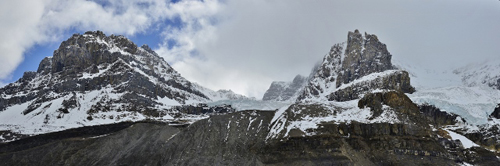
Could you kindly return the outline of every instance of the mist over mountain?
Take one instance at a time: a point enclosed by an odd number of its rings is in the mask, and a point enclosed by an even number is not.
[[[276,101],[292,101],[296,100],[297,96],[302,92],[303,88],[307,82],[309,78],[299,75],[297,75],[293,80],[292,82],[276,81],[272,83],[270,87],[266,92],[263,97],[262,100],[267,101],[271,100]]]

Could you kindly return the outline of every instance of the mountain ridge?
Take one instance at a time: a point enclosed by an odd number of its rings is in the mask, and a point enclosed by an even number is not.
[[[313,164],[340,165],[499,165],[500,147],[498,109],[496,90],[491,87],[446,87],[442,89],[415,89],[412,84],[413,74],[395,67],[391,61],[392,56],[385,45],[374,35],[356,31],[348,33],[346,42],[333,45],[320,64],[314,67],[310,77],[297,76],[292,82],[276,82],[268,97],[270,101],[249,100],[229,90],[213,91],[186,80],[145,46],[136,47],[127,40],[119,37],[108,39],[100,32],[90,32],[86,35],[77,35],[60,45],[61,50],[54,52],[55,57],[44,59],[39,72],[26,72],[25,77],[10,85],[11,89],[0,89],[0,95],[8,97],[6,111],[0,111],[0,121],[5,122],[23,122],[35,127],[22,129],[14,124],[0,124],[0,139],[17,134],[2,129],[15,130],[38,134],[46,132],[64,130],[59,132],[31,137],[23,141],[1,144],[0,159],[5,162],[32,165],[41,162],[45,165],[76,165],[84,163],[92,163],[98,165],[187,165],[309,165]],[[259,110],[249,109],[248,104],[262,105]],[[63,129],[80,127],[84,125],[91,126],[72,130]],[[240,110],[234,109],[230,104],[239,105]],[[89,39],[84,41],[79,41],[80,37]],[[102,126],[92,126],[97,124],[110,124]],[[45,95],[40,98],[37,93]],[[0,102],[5,105],[3,97]]]
[[[173,120],[177,111],[171,110],[172,106],[210,102],[214,100],[246,98],[231,91],[213,91],[191,82],[184,78],[163,59],[146,45],[139,47],[123,36],[106,35],[100,31],[89,31],[82,34],[75,34],[63,41],[52,57],[47,57],[42,60],[36,72],[27,72],[17,81],[0,88],[0,118],[3,123],[0,127],[4,129],[13,129],[17,126],[26,129],[16,130],[26,133],[33,133],[52,131],[60,127],[64,128],[117,122],[129,120],[134,121],[149,118],[151,113],[158,112],[164,116],[152,118],[168,119]],[[32,122],[32,126],[25,125]]]

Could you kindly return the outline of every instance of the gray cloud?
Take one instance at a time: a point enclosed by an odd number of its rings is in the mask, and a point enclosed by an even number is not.
[[[210,16],[220,21],[208,26],[210,30],[199,29],[184,36],[193,40],[190,50],[196,50],[204,59],[185,54],[177,57],[173,66],[186,77],[210,88],[230,88],[237,92],[260,98],[272,80],[291,80],[295,74],[308,75],[315,62],[319,61],[328,52],[331,45],[346,40],[347,32],[356,29],[377,35],[382,42],[386,43],[395,63],[405,63],[438,70],[446,68],[457,67],[478,59],[497,58],[500,48],[496,46],[500,33],[495,33],[500,26],[500,20],[495,18],[500,15],[500,1],[472,1],[468,0],[456,1],[304,1],[268,1],[260,0],[248,1],[228,0],[219,12]]]

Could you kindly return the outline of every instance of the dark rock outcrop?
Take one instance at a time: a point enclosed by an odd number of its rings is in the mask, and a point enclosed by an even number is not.
[[[358,105],[359,108],[369,107],[373,113],[372,118],[374,118],[381,115],[383,111],[382,105],[386,105],[392,108],[401,115],[407,115],[410,117],[417,117],[420,113],[417,105],[412,102],[405,94],[400,91],[388,91],[390,92],[378,93],[372,93],[366,94],[363,98],[359,100]],[[428,126],[424,125],[422,127],[426,128]],[[415,119],[411,120],[418,121],[420,120]]]
[[[481,148],[464,149],[460,141],[452,140],[445,130],[433,130],[433,127],[447,124],[454,115],[446,115],[429,108],[421,109],[415,104],[401,91],[387,91],[376,93],[368,93],[357,103],[360,108],[369,107],[372,112],[370,119],[385,118],[389,117],[380,117],[384,111],[393,111],[399,121],[385,122],[375,122],[367,123],[362,119],[356,119],[363,122],[352,121],[348,123],[326,120],[339,115],[343,112],[355,111],[351,109],[344,110],[340,107],[323,105],[301,104],[295,104],[283,112],[277,121],[273,122],[272,130],[277,129],[281,130],[268,140],[264,151],[262,160],[264,164],[289,165],[301,165],[310,163],[330,165],[346,165],[350,164],[361,165],[458,165],[462,162],[477,164],[483,164],[500,163],[497,159],[493,160],[494,152],[487,153]],[[316,127],[308,129],[299,129],[299,123],[306,123],[300,125],[310,125],[310,121],[315,122],[315,117],[321,120]],[[474,155],[477,153],[484,153],[481,155]],[[431,117],[438,114],[440,117]]]
[[[449,125],[453,125],[457,123],[458,121],[458,115],[442,111],[438,108],[432,105],[423,104],[418,106],[421,113],[426,117],[428,121],[432,122],[431,124],[434,126],[440,128],[438,127]]]
[[[434,128],[438,128],[449,125],[453,125],[458,122],[465,123],[465,121],[457,115],[449,113],[442,111],[438,108],[432,105],[423,104],[418,106],[411,101],[405,94],[400,91],[388,91],[390,92],[376,93],[372,93],[366,94],[363,98],[359,100],[358,105],[359,108],[369,107],[373,113],[372,118],[379,116],[383,112],[382,105],[386,105],[394,109],[398,114],[406,116],[420,126],[426,128],[431,124]],[[404,117],[399,119],[405,119]]]
[[[478,130],[471,132],[465,133],[464,135],[471,140],[480,145],[487,148],[487,149],[495,151],[500,152],[500,125],[499,125],[495,123],[479,126],[479,130]],[[500,109],[500,104],[498,104],[494,110],[492,114],[490,114],[490,118],[489,121],[495,121],[499,119]]]
[[[472,132],[463,134],[466,136],[466,137],[478,144],[490,150],[496,151],[500,151],[500,136],[499,138],[500,132],[500,126],[498,125],[494,125],[492,126],[484,126],[480,127],[479,131]]]
[[[500,104],[498,104],[495,108],[493,112],[490,114],[490,118],[493,118],[500,119]]]
[[[412,93],[416,90],[410,84],[410,77],[406,71],[396,71],[388,75],[380,77],[370,80],[354,84],[346,87],[342,89],[337,90],[328,96],[329,101],[347,101],[357,99],[359,99],[360,95],[367,93],[371,90],[378,89],[387,89],[401,91],[405,93]]]
[[[392,65],[391,60],[392,55],[388,51],[386,45],[379,41],[376,35],[369,34],[365,33],[364,37],[357,29],[355,32],[348,32],[347,46],[344,53],[345,58],[342,61],[342,67],[338,73],[339,73],[336,84],[338,88],[342,84],[346,84],[354,80],[362,77],[372,73],[380,72],[388,70],[393,69]]]

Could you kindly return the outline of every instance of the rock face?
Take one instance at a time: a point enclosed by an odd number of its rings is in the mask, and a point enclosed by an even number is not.
[[[151,165],[148,163],[153,163],[157,164],[163,157],[159,155],[160,150],[172,136],[179,132],[182,127],[178,128],[172,127],[166,124],[158,123],[142,123],[128,124],[115,124],[111,126],[123,126],[128,125],[128,128],[115,132],[109,132],[101,135],[89,134],[80,134],[81,131],[72,135],[68,131],[37,136],[28,141],[32,145],[14,146],[15,142],[1,146],[0,156],[6,165],[146,165]],[[95,127],[89,127],[89,130],[100,131]],[[56,139],[46,140],[52,137]]]
[[[493,153],[479,148],[465,149],[461,148],[459,143],[440,137],[430,129],[420,128],[414,128],[406,124],[375,123],[369,124],[355,122],[349,123],[323,123],[312,131],[318,134],[310,136],[296,136],[273,138],[267,136],[274,125],[280,124],[273,122],[274,111],[244,111],[223,115],[218,115],[196,122],[192,125],[173,127],[163,123],[141,122],[130,124],[114,124],[116,129],[126,128],[118,131],[112,130],[102,135],[103,128],[89,127],[88,129],[71,132],[61,132],[38,136],[32,138],[31,144],[18,143],[0,144],[0,160],[6,165],[461,165],[465,162],[477,165],[495,165],[500,163]],[[397,94],[380,94],[383,96],[388,95],[386,103],[392,103],[396,105],[409,104]],[[42,137],[55,139],[36,139]],[[398,97],[388,97],[394,95]]]
[[[498,119],[500,119],[500,105],[499,103],[491,114],[490,117]]]
[[[435,126],[439,127],[440,126],[453,125],[457,123],[457,118],[459,118],[459,116],[451,113],[444,112],[432,105],[428,105],[424,104],[425,105],[420,105],[418,106],[420,110],[425,116],[428,120],[428,121],[433,122],[432,125]]]
[[[176,105],[196,103],[225,99],[244,98],[244,96],[235,94],[231,91],[214,91],[204,88],[185,79],[162,58],[146,45],[139,47],[125,37],[112,35],[108,36],[99,31],[83,33],[83,35],[75,34],[61,44],[52,57],[48,57],[42,60],[36,72],[27,72],[19,80],[0,89],[0,120],[4,125],[17,126],[22,126],[27,123],[33,123],[28,128],[34,126],[54,126],[66,128],[70,126],[93,125],[107,123],[113,123],[121,121],[143,119],[152,114],[163,115],[155,118],[171,118],[171,106]],[[20,114],[19,116],[9,117],[13,114]],[[25,130],[20,132],[34,132]],[[0,126],[0,131],[4,127]]]
[[[35,99],[31,106],[39,105],[46,101],[63,96],[67,93],[96,91],[104,89],[110,85],[117,93],[125,93],[123,99],[137,107],[144,109],[147,107],[152,107],[157,104],[153,101],[156,98],[167,98],[172,99],[180,103],[184,103],[189,99],[196,99],[202,101],[210,100],[210,98],[198,90],[188,81],[183,78],[160,57],[155,53],[146,45],[138,47],[129,40],[122,36],[105,36],[101,31],[95,32],[87,32],[82,35],[75,34],[66,41],[62,42],[59,48],[54,51],[54,56],[45,58],[40,64],[37,72],[28,72],[20,80],[1,89],[2,95],[11,97],[4,98],[5,104],[0,110],[4,110],[9,106],[21,103]],[[51,92],[59,94],[54,96],[47,96]],[[135,99],[143,99],[140,103]],[[69,97],[76,96],[75,94],[70,94]],[[25,95],[17,95],[21,93]]]
[[[42,141],[47,139],[37,139],[39,144],[19,146],[22,142],[5,144],[0,144],[0,158],[4,164],[9,165],[262,165],[257,152],[260,148],[264,146],[269,124],[275,112],[269,111],[246,111],[223,115],[211,116],[211,118],[198,121],[191,125],[173,127],[164,123],[142,122],[132,124],[124,124],[119,126],[130,125],[126,129],[116,132],[111,132],[103,135],[85,134],[75,135],[68,137],[66,132],[54,133],[35,137],[62,138],[58,140]]]
[[[346,84],[354,80],[362,77],[372,73],[375,73],[393,69],[392,65],[391,60],[392,55],[388,51],[386,45],[379,41],[376,35],[369,34],[365,33],[364,37],[357,29],[355,32],[349,32],[348,35],[347,46],[344,52],[343,51],[345,57],[342,61],[342,67],[339,72],[338,78],[336,82],[337,88],[342,84]]]
[[[301,76],[302,75],[297,75],[293,80],[292,82],[278,82],[276,81],[272,83],[270,87],[265,93],[262,99],[262,100],[267,101],[295,101],[297,97],[307,82],[307,77]]]
[[[298,98],[299,101],[347,101],[355,99],[359,99],[361,95],[375,89],[398,90],[408,93],[415,92],[414,88],[410,84],[410,79],[408,72],[394,69],[391,60],[392,55],[388,51],[386,45],[382,43],[378,40],[377,36],[368,34],[363,35],[357,30],[354,32],[349,32],[347,42],[336,44],[332,47],[329,53],[325,57],[320,67],[314,73],[311,79],[304,89],[302,93]]]
[[[336,44],[332,46],[330,51],[323,59],[322,63],[317,67],[312,72],[310,80],[306,85],[297,100],[302,100],[308,98],[320,98],[328,95],[330,90],[336,88],[336,82],[339,71],[341,67],[341,62],[343,55],[343,51],[345,47],[345,43]]]
[[[182,132],[178,134],[166,145],[168,154],[165,158],[166,165],[263,165],[257,152],[265,145],[265,140],[274,112],[268,111],[244,111],[231,114],[219,116],[212,116],[211,118],[199,121],[192,125]]]
[[[494,151],[499,152],[500,150],[500,126],[497,122],[500,117],[500,104],[498,104],[495,108],[493,112],[489,115],[489,124],[480,126],[478,126],[478,130],[473,131],[465,134],[465,136],[475,142],[490,150],[490,151]]]
[[[396,108],[396,112],[402,115],[409,115],[409,117],[415,116],[420,114],[419,108],[403,93],[400,91],[391,91],[384,93],[372,93],[366,94],[363,98],[359,100],[358,105],[359,108],[369,107],[373,113],[371,118],[373,119],[379,117],[383,112],[383,105],[386,105],[392,108]],[[425,125],[418,125],[424,127],[428,127]],[[401,117],[397,119],[405,119]],[[415,121],[420,121],[419,119]]]
[[[480,125],[479,130],[468,133],[465,134],[466,137],[485,148],[491,151],[496,151],[496,152],[500,151],[500,136],[499,138],[500,132],[500,125],[496,124],[497,125],[487,126],[481,126]]]
[[[376,73],[372,75],[368,75],[367,77],[373,76],[375,77],[365,81],[357,81],[347,85],[349,86],[343,86],[339,87],[336,91],[327,96],[330,101],[347,101],[357,99],[359,99],[361,95],[374,89],[387,89],[400,91],[405,92],[415,92],[414,88],[410,84],[410,77],[406,71],[394,70],[381,73]]]

